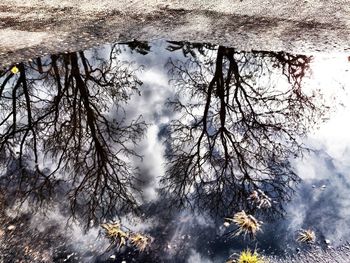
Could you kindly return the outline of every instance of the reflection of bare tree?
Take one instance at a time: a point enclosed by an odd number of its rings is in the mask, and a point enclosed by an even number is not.
[[[89,220],[110,214],[123,209],[133,209],[135,205],[133,181],[135,171],[128,160],[129,156],[139,156],[133,150],[133,146],[142,135],[145,125],[141,118],[127,122],[123,107],[132,93],[137,92],[141,83],[135,76],[135,70],[131,64],[119,61],[116,57],[116,49],[113,48],[107,61],[96,54],[89,60],[84,52],[72,53],[58,56],[54,55],[42,61],[18,65],[19,73],[15,75],[7,71],[2,78],[0,93],[0,143],[1,163],[5,166],[15,163],[20,167],[19,174],[14,179],[18,182],[20,194],[33,196],[33,192],[41,200],[53,190],[54,182],[64,181],[71,185],[69,196],[73,212],[77,206],[84,211]],[[48,162],[53,164],[49,167],[43,167]]]
[[[148,42],[133,40],[132,42],[122,43],[121,43],[117,46],[121,46],[125,44],[126,44],[128,48],[129,49],[138,53],[144,55],[148,54],[150,52],[151,48]]]
[[[182,115],[170,124],[167,177],[162,180],[166,189],[175,196],[180,205],[188,204],[210,209],[221,214],[227,214],[244,209],[248,211],[254,209],[249,199],[254,190],[262,189],[268,197],[281,202],[273,206],[276,212],[282,212],[281,201],[289,199],[293,189],[293,184],[300,179],[291,169],[288,158],[301,152],[302,146],[298,138],[306,133],[322,110],[314,104],[313,95],[306,95],[301,88],[301,82],[311,58],[304,56],[296,56],[281,52],[237,52],[233,49],[220,46],[217,50],[206,50],[189,57],[185,62],[169,60],[171,82],[179,91],[179,98],[169,103]],[[281,73],[288,79],[283,83],[269,77]],[[186,95],[181,97],[181,92]]]
[[[216,46],[212,44],[208,43],[197,43],[183,42],[171,41],[167,41],[168,45],[167,50],[172,52],[180,50],[182,51],[184,57],[188,57],[189,55],[193,57],[196,57],[196,52],[200,53],[198,54],[206,55],[207,51],[210,50],[215,50]]]

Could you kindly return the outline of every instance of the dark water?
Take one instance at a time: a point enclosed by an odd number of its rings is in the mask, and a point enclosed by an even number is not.
[[[310,228],[316,232],[316,246],[326,247],[325,238],[335,247],[349,240],[349,165],[348,107],[349,63],[345,54],[321,54],[314,56],[265,51],[244,52],[231,48],[206,44],[160,41],[149,43],[135,41],[130,43],[107,45],[80,52],[51,55],[15,65],[19,72],[12,67],[0,72],[0,137],[1,191],[8,207],[18,207],[18,201],[24,204],[18,209],[23,212],[17,218],[31,235],[39,232],[52,259],[57,262],[197,262],[224,262],[234,252],[246,248],[257,249],[266,255],[295,253],[296,249],[309,249],[310,245],[302,245],[296,241],[297,230]],[[127,246],[118,251],[116,245],[106,252],[110,242],[99,234],[100,224],[118,219],[128,229],[148,234],[154,240],[144,253]],[[243,210],[263,222],[262,231],[257,233],[256,238],[228,236],[236,227],[223,227],[224,218]],[[271,205],[259,208],[249,197],[256,190],[262,191],[271,199]],[[21,246],[21,234],[17,233],[17,242],[4,259],[9,261],[21,256],[13,254],[17,246]]]

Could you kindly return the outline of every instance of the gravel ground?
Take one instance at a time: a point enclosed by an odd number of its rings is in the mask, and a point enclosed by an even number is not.
[[[348,0],[310,0],[302,1],[290,0],[286,1],[274,0],[211,0],[180,0],[150,0],[146,1],[134,0],[67,1],[53,0],[14,0],[0,4],[0,66],[28,59],[48,53],[78,50],[109,42],[127,41],[132,39],[145,40],[164,38],[172,40],[183,40],[199,42],[210,42],[218,44],[233,46],[246,50],[282,50],[309,53],[324,51],[350,51],[350,5]]]

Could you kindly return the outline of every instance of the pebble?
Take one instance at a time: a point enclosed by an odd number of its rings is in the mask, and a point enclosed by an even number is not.
[[[16,226],[12,225],[11,225],[9,226],[8,226],[7,230],[12,231],[16,229]]]

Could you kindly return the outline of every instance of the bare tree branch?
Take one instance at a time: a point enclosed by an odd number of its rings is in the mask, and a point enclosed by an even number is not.
[[[221,216],[243,210],[252,212],[257,209],[249,202],[248,198],[254,190],[262,189],[269,197],[279,202],[269,209],[276,214],[283,214],[282,203],[290,198],[295,184],[300,180],[290,166],[289,158],[301,154],[304,147],[300,139],[319,118],[326,108],[315,104],[315,95],[306,95],[301,88],[301,83],[310,62],[310,57],[272,52],[238,52],[233,49],[220,46],[215,50],[203,48],[200,53],[193,49],[190,53],[187,46],[184,52],[191,55],[184,61],[170,59],[168,65],[172,84],[179,92],[178,99],[168,104],[182,114],[180,118],[171,122],[168,141],[170,145],[167,156],[168,160],[166,177],[162,180],[165,192],[170,193],[180,206],[188,205],[213,212]],[[283,85],[274,85],[270,75],[278,75],[286,80]],[[216,51],[216,56],[212,55]]]

